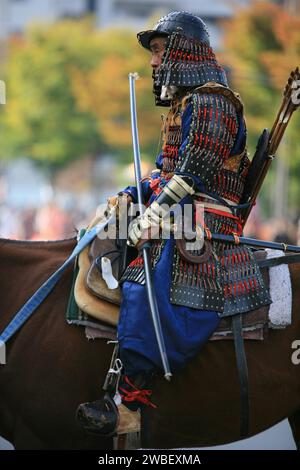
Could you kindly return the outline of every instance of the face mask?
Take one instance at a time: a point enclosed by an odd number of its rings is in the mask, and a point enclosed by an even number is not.
[[[178,87],[176,86],[162,86],[161,88],[161,92],[160,99],[163,101],[171,101],[175,95],[178,90]]]

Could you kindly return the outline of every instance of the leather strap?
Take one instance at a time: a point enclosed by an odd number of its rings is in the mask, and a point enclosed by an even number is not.
[[[290,255],[287,255],[275,258],[265,259],[257,262],[259,267],[261,268],[279,266],[277,265],[285,264],[300,263],[300,254],[294,254]]]
[[[195,199],[195,202],[203,205],[204,209],[211,209],[220,210],[229,214],[232,214],[232,210],[230,207],[220,204],[217,200],[212,197],[200,192],[201,193],[195,193],[195,196],[202,199]],[[228,203],[228,205],[234,208],[237,204],[225,198],[223,198],[224,201]]]
[[[204,201],[208,200],[215,203],[216,204],[218,204],[218,200],[213,197],[201,192],[197,192],[196,191],[195,196],[200,197],[204,199]],[[234,208],[234,207],[238,205],[232,201],[228,199],[223,197],[222,199],[226,202],[231,206]],[[221,206],[224,207],[224,205]]]
[[[237,366],[240,389],[240,437],[243,438],[247,437],[249,435],[250,427],[250,402],[249,395],[248,372],[247,361],[245,353],[244,345],[244,341],[242,333],[242,314],[232,315],[232,327],[234,338],[235,349]]]

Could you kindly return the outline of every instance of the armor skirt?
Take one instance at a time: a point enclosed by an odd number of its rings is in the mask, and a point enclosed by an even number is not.
[[[175,241],[171,238],[165,242],[160,256],[153,271],[152,281],[154,285],[168,359],[172,373],[183,368],[189,360],[196,355],[219,325],[220,319],[216,311],[202,310],[179,305],[170,304],[170,292],[172,280],[172,265]],[[137,372],[141,371],[144,357],[145,369],[149,371],[149,364],[153,363],[153,368],[161,368],[162,365],[148,303],[146,285],[126,280],[122,286],[122,299],[120,313],[120,319],[118,327],[118,336],[121,358],[126,356],[126,351],[137,354]]]

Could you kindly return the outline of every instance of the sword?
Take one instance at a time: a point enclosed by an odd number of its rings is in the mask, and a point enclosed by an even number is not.
[[[172,375],[170,369],[167,356],[158,308],[157,301],[154,291],[152,281],[152,277],[150,259],[150,245],[147,243],[143,245],[142,251],[144,262],[145,278],[148,301],[157,342],[164,370],[164,376],[169,382]],[[138,137],[137,118],[136,108],[135,87],[135,80],[139,78],[138,73],[129,73],[130,97],[131,122],[134,156],[134,162],[135,176],[137,191],[139,211],[142,216],[143,211],[143,200],[141,180],[141,163]]]

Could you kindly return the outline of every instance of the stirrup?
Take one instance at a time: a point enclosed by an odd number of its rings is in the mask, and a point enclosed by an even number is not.
[[[110,437],[116,435],[116,430],[119,420],[119,415],[117,407],[114,401],[110,395],[106,393],[103,399],[98,400],[94,402],[88,402],[79,405],[76,412],[76,417],[80,425],[84,428],[86,432]]]
[[[113,397],[117,390],[122,367],[122,363],[118,357],[118,341],[110,341],[107,343],[114,343],[115,345],[112,356],[110,367],[106,377],[103,389],[105,392],[104,398],[92,402],[88,402],[80,404],[76,412],[76,418],[79,423],[86,431],[86,432],[110,437],[116,435],[116,431],[119,420],[119,414],[117,406],[112,397]]]

